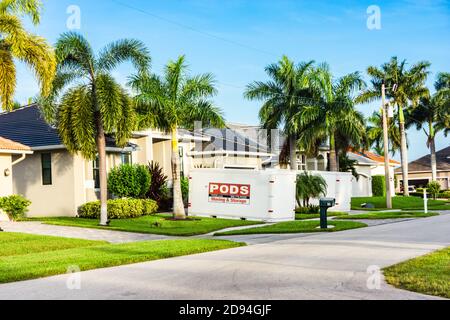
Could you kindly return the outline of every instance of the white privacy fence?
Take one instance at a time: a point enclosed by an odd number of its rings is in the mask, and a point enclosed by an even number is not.
[[[285,170],[262,170],[258,171],[223,169],[195,169],[190,171],[189,214],[193,216],[200,216],[224,218],[257,220],[273,222],[294,220],[296,204],[295,195],[295,184],[297,176],[300,172]],[[328,188],[326,197],[336,198],[337,206],[331,209],[337,211],[350,211],[351,191],[351,174],[326,172],[313,172],[313,174],[320,175],[326,180]],[[311,203],[318,204],[318,198]]]

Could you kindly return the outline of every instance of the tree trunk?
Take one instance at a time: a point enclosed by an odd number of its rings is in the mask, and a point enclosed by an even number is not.
[[[297,161],[297,142],[295,137],[294,135],[289,137],[289,142],[290,160],[290,166],[291,170],[297,171],[298,170]]]
[[[96,120],[97,131],[97,135],[96,139],[99,161],[100,197],[101,208],[100,217],[100,226],[108,226],[107,201],[107,180],[106,157],[106,146],[105,135],[103,126],[100,115],[97,115]]]
[[[330,171],[333,172],[337,172],[337,156],[335,142],[335,138],[334,134],[331,134],[330,137]]]
[[[403,195],[405,196],[409,196],[409,192],[408,161],[408,152],[406,135],[405,124],[403,109],[401,106],[398,106],[399,116],[399,126],[401,138],[401,158],[402,166],[403,188]]]
[[[436,155],[435,140],[434,133],[431,133],[431,129],[430,131],[430,147],[431,161],[432,177],[432,181],[437,181],[437,168]]]
[[[172,155],[171,159],[172,163],[172,170],[173,192],[173,213],[175,219],[186,220],[186,214],[183,201],[182,194],[181,186],[180,167],[180,162],[178,146],[178,131],[176,127],[172,129]]]

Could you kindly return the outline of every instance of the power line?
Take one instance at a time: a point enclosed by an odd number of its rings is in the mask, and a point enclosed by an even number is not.
[[[116,4],[141,13],[152,17],[170,24],[175,25],[181,28],[186,29],[211,38],[244,48],[267,55],[272,56],[279,56],[268,51],[250,46],[239,42],[222,37],[213,34],[178,22],[155,14],[134,6],[120,1],[114,0],[110,0]]]

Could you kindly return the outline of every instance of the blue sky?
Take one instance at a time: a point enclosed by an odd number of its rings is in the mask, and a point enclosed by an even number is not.
[[[258,123],[259,103],[247,101],[243,98],[243,92],[247,84],[255,80],[265,80],[264,66],[276,61],[284,54],[297,61],[314,60],[318,62],[328,61],[336,77],[355,71],[364,72],[369,65],[380,65],[395,55],[412,63],[422,60],[432,61],[431,75],[428,83],[431,88],[436,72],[450,70],[450,1],[442,0],[366,1],[329,1],[203,0],[48,0],[44,1],[45,8],[40,27],[31,28],[54,44],[60,33],[67,31],[66,22],[69,16],[66,12],[69,5],[77,5],[81,10],[81,31],[97,50],[112,41],[122,38],[136,38],[145,42],[151,51],[153,71],[159,73],[167,61],[181,54],[186,55],[192,73],[212,72],[216,77],[219,93],[214,102],[224,110],[228,121],[253,124]],[[25,67],[20,66],[18,76],[17,100],[24,103],[37,93],[37,86],[32,75]],[[409,154],[410,159],[415,159],[428,153],[424,133],[411,130],[409,134],[410,147]],[[372,4],[381,8],[381,30],[368,30],[366,23],[368,17],[366,10]],[[123,83],[132,72],[130,65],[123,65],[114,75]],[[367,115],[380,108],[378,104],[357,106]],[[448,146],[450,139],[439,135],[437,144],[439,149]]]

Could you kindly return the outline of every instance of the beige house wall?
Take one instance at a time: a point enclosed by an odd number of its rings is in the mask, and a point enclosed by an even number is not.
[[[11,154],[4,154],[0,153],[0,197],[11,195],[13,193],[12,174],[12,158]],[[5,170],[9,170],[10,173],[9,176],[5,176]]]
[[[30,206],[27,216],[34,217],[69,216],[73,216],[76,211],[76,198],[75,193],[76,183],[75,185],[74,157],[66,151],[62,150],[52,152],[52,185],[43,185],[42,181],[41,156],[42,152],[36,152],[32,155],[27,156],[26,160],[19,163],[13,167],[13,192],[24,196],[32,202]]]

